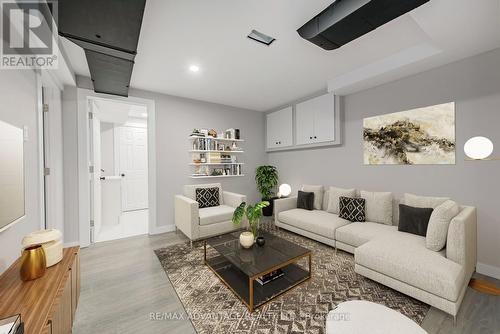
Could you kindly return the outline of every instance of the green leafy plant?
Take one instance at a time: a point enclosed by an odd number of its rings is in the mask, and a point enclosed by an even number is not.
[[[255,178],[258,190],[261,194],[263,199],[271,199],[275,194],[274,190],[278,183],[278,172],[276,166],[265,165],[263,166],[259,166],[256,170],[256,174]]]
[[[232,222],[236,225],[240,225],[245,215],[249,224],[250,230],[255,238],[257,235],[258,222],[262,215],[262,208],[269,206],[270,203],[266,201],[262,201],[257,203],[253,206],[249,205],[245,202],[242,202],[235,210],[233,214]]]

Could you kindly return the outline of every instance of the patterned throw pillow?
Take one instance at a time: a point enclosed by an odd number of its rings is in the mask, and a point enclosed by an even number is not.
[[[348,220],[352,222],[363,222],[366,220],[365,213],[365,199],[361,198],[353,198],[340,196],[339,201],[339,217]]]
[[[219,199],[219,190],[218,186],[213,188],[197,188],[195,192],[196,192],[196,202],[198,202],[200,208],[212,207],[221,205],[220,204]]]

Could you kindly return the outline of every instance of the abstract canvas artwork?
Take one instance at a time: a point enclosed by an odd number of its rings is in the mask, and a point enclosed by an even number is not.
[[[367,118],[363,119],[364,157],[364,164],[370,165],[393,164],[403,164],[407,165],[418,164],[455,164],[455,102],[447,103]]]

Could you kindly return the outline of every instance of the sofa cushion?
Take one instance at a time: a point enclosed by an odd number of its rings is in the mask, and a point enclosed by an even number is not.
[[[302,209],[308,210],[310,211],[314,209],[314,193],[312,192],[306,192],[298,190],[297,201],[297,208]]]
[[[449,200],[449,198],[443,197],[437,197],[421,196],[408,193],[405,193],[403,197],[403,204],[414,207],[423,208],[435,208],[439,205],[443,203],[447,200]]]
[[[424,237],[397,231],[389,237],[377,238],[355,249],[355,260],[357,264],[405,283],[451,301],[456,302],[463,286],[465,273],[462,266],[446,258],[443,252],[435,252],[426,248]]]
[[[311,211],[300,209],[293,209],[278,213],[278,219],[284,223],[330,239],[334,239],[335,235],[335,230],[339,227],[350,223],[349,221],[338,217],[337,215],[320,210],[315,210]]]
[[[211,188],[197,188],[195,191],[196,200],[198,203],[200,208],[212,207],[219,206],[220,204],[219,188],[217,187],[213,187]]]
[[[408,206],[409,205],[399,204],[399,218],[398,231],[404,232],[411,233],[422,236],[426,236],[429,220],[433,211],[433,208],[420,208]]]
[[[222,188],[220,183],[210,183],[212,184],[208,184],[188,185],[184,185],[183,189],[184,195],[185,196],[195,201],[196,201],[196,189],[199,188],[211,188],[215,187],[219,188],[219,202],[222,206],[223,202],[223,198],[222,194],[223,194]]]
[[[225,205],[218,205],[220,206],[208,207],[199,209],[199,216],[200,220],[199,225],[208,225],[232,220],[233,213],[235,208]]]
[[[341,196],[339,199],[339,217],[348,220],[352,222],[366,222],[365,209],[365,200],[362,198],[353,198]]]
[[[319,210],[323,209],[322,208],[323,197],[324,187],[321,185],[303,185],[301,190],[305,192],[313,192],[314,194],[314,209]]]
[[[435,208],[430,217],[430,218],[426,235],[426,247],[431,250],[435,251],[439,251],[446,245],[448,230],[451,220],[459,213],[460,209],[457,203],[450,200],[448,200],[443,203]]]
[[[378,237],[382,237],[397,232],[397,226],[391,226],[383,224],[370,222],[366,222],[364,223],[355,223],[340,227],[336,231],[336,240],[354,247],[358,247],[371,240]]]
[[[391,192],[378,192],[360,191],[360,197],[365,199],[366,203],[366,220],[372,222],[382,223],[388,225],[393,225],[393,205],[392,207],[393,196]]]
[[[354,189],[346,189],[334,187],[330,187],[328,191],[329,192],[327,192],[326,191],[324,196],[329,198],[328,199],[328,203],[327,208],[322,208],[325,210],[330,213],[339,214],[339,201],[340,197],[350,197],[352,198],[356,196],[356,190]],[[327,193],[328,193],[328,196],[326,194]]]

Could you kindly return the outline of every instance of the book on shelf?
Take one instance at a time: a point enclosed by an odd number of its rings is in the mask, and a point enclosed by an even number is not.
[[[284,276],[284,272],[280,269],[277,269],[277,270],[257,278],[256,280],[260,285],[264,285],[269,283],[276,279],[280,278],[280,277]]]

